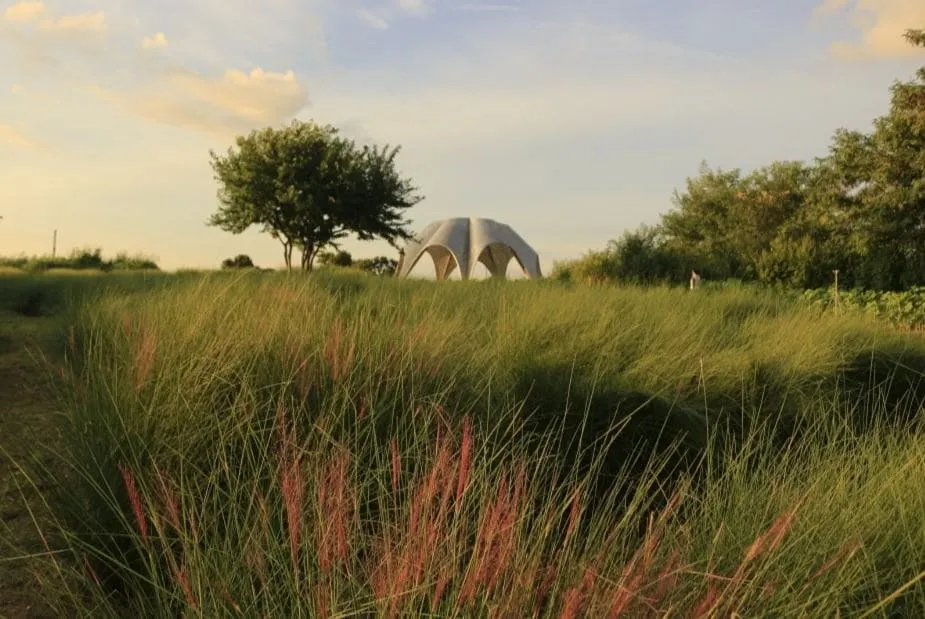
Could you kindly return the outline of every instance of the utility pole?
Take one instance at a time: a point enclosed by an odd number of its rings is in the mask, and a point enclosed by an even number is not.
[[[53,232],[53,242],[52,253],[52,257],[53,259],[56,255],[56,245],[57,235],[57,231],[56,228]]]
[[[838,276],[839,270],[835,268],[834,273],[834,287],[836,306],[838,308],[840,308],[840,299],[838,281]]]

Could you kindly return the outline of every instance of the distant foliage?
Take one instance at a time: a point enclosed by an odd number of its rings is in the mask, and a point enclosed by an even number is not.
[[[348,252],[343,250],[339,250],[335,252],[323,252],[318,255],[318,260],[321,265],[326,266],[330,266],[349,267],[353,265],[353,260],[352,255]]]
[[[703,164],[698,175],[687,180],[684,189],[674,193],[674,208],[662,217],[658,227],[629,234],[602,252],[594,252],[575,262],[558,266],[553,275],[561,279],[640,282],[667,281],[683,283],[694,268],[707,280],[737,279],[808,289],[830,285],[837,268],[841,286],[883,290],[908,290],[925,284],[925,148],[925,66],[910,81],[894,83],[888,113],[874,120],[871,132],[836,130],[826,155],[811,162],[778,161],[752,171],[715,169]],[[911,44],[925,47],[925,33],[919,29],[905,35]]]
[[[366,259],[360,259],[354,262],[354,267],[366,272],[381,276],[390,276],[394,274],[398,266],[397,260],[383,256],[375,256],[377,257]]]
[[[853,290],[841,291],[836,295],[834,288],[806,290],[802,298],[812,306],[831,311],[864,312],[888,321],[897,326],[914,329],[925,329],[925,287],[919,286],[902,292],[866,290]]]
[[[335,252],[324,252],[318,255],[318,262],[323,266],[329,266],[355,269],[376,275],[392,275],[397,267],[397,261],[385,256],[380,256],[355,260],[350,253],[344,250],[339,250]]]
[[[602,283],[606,281],[612,281],[616,279],[615,275],[617,271],[614,257],[607,251],[589,251],[579,259],[557,262],[554,265],[551,278],[563,281],[586,283]]]
[[[591,283],[618,282],[629,284],[658,284],[683,282],[689,274],[688,261],[683,258],[682,253],[666,245],[656,228],[642,227],[635,231],[626,233],[622,238],[610,242],[606,250],[589,252],[580,259],[555,263],[551,277],[558,280]]]
[[[245,254],[240,254],[232,258],[228,258],[222,261],[221,268],[224,269],[256,268],[251,258]]]
[[[127,271],[134,270],[159,270],[158,266],[152,258],[143,256],[130,256],[124,253],[119,253],[111,263],[111,269]]]
[[[92,270],[105,272],[114,271],[128,271],[159,270],[158,266],[153,258],[142,255],[131,256],[125,253],[118,253],[114,259],[104,259],[100,248],[74,249],[68,256],[41,256],[27,257],[27,256],[0,258],[0,267],[13,268],[32,273],[44,272],[54,270],[77,270],[88,271]]]

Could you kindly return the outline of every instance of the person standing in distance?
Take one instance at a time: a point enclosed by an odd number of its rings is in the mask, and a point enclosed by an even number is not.
[[[696,270],[692,270],[691,274],[690,283],[690,289],[693,290],[699,287],[701,280],[700,276]]]

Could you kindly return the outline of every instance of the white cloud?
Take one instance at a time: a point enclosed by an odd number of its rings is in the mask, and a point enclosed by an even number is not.
[[[387,29],[389,26],[387,19],[367,9],[359,9],[356,14],[363,21],[374,29],[383,30]]]
[[[185,40],[178,50],[185,60],[179,60],[147,54],[138,55],[119,53],[115,49],[100,45],[104,39],[84,35],[107,32],[109,24],[106,12],[97,12],[69,15],[47,15],[39,20],[35,31],[16,31],[9,40],[22,55],[19,70],[23,75],[22,84],[28,85],[30,79],[51,79],[55,89],[70,87],[80,93],[92,95],[96,100],[115,105],[132,115],[154,122],[226,137],[261,126],[278,124],[294,116],[308,102],[307,92],[293,71],[274,72],[257,67],[246,71],[212,64],[210,55],[221,56],[206,48],[204,57],[196,55],[196,47]],[[163,31],[158,31],[143,37],[137,34],[140,47],[149,50],[166,47],[170,43]],[[117,14],[114,44],[132,32],[130,16]],[[73,110],[82,106],[70,99]],[[191,63],[196,63],[202,68],[190,69]],[[22,16],[25,10],[19,7],[17,15]]]
[[[508,4],[476,4],[468,3],[453,6],[453,10],[468,12],[502,12],[509,13],[520,12],[521,8],[517,6]]]
[[[308,103],[307,92],[291,70],[284,73],[267,72],[258,67],[247,73],[234,69],[226,70],[221,78],[212,78],[187,70],[169,72],[155,79],[144,88],[127,93],[98,87],[95,92],[103,98],[134,114],[155,122],[207,132],[224,137],[266,125],[275,125],[292,117]]]
[[[8,7],[4,12],[4,17],[6,21],[13,23],[28,23],[36,21],[46,13],[47,9],[43,2],[35,0],[23,0]]]
[[[10,146],[18,148],[39,148],[38,144],[28,138],[22,133],[11,126],[6,124],[0,124],[0,145]]]
[[[839,58],[848,59],[911,57],[924,54],[922,48],[913,47],[904,39],[903,34],[907,29],[925,27],[925,0],[826,0],[814,10],[814,22],[841,13],[846,13],[852,24],[860,33],[860,40],[855,42],[837,41],[831,47],[832,53]]]
[[[25,95],[27,92],[26,88],[20,84],[14,84],[10,86],[9,92],[14,95],[19,96]]]
[[[62,16],[55,19],[51,18],[40,21],[38,25],[40,29],[49,31],[68,32],[105,32],[108,26],[105,15],[101,10],[100,12]]]
[[[401,10],[416,15],[424,15],[433,11],[433,7],[430,0],[397,0],[398,5]]]
[[[389,91],[371,90],[361,82],[354,88],[343,87],[337,92],[319,91],[310,113],[337,123],[346,121],[381,139],[418,144],[450,153],[457,149],[487,148],[489,144],[520,144],[580,134],[669,123],[679,126],[705,116],[717,115],[741,105],[744,87],[737,87],[723,76],[741,69],[735,62],[707,54],[696,54],[675,46],[635,36],[620,29],[577,21],[534,24],[528,29],[510,28],[458,60],[450,49],[416,66],[415,75],[389,76]]]
[[[141,44],[143,49],[155,49],[167,47],[168,43],[166,36],[163,32],[158,32],[153,35],[145,36],[143,39]]]

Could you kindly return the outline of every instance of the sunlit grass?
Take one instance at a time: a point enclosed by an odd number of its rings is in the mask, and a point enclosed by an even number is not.
[[[745,290],[699,291],[567,287],[533,282],[404,282],[347,274],[296,277],[249,273],[193,277],[89,297],[73,314],[61,389],[67,468],[48,471],[61,484],[53,499],[62,554],[48,585],[66,589],[88,616],[131,611],[148,616],[581,616],[856,616],[866,611],[921,614],[925,593],[917,580],[925,563],[925,442],[917,426],[922,345],[868,318],[820,313],[768,293]],[[883,357],[905,360],[887,385],[864,360]]]

